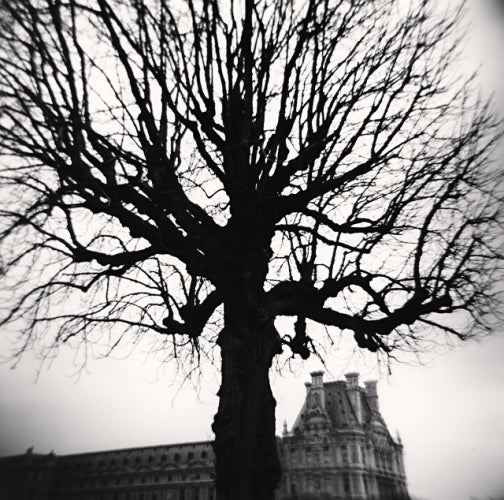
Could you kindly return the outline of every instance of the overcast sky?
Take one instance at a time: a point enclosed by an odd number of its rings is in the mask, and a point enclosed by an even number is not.
[[[146,356],[141,345],[133,355],[125,359],[90,360],[85,372],[76,378],[72,352],[63,350],[50,369],[44,368],[35,384],[37,362],[28,354],[15,370],[9,369],[9,364],[0,365],[0,455],[22,453],[32,444],[37,452],[47,453],[52,449],[59,454],[207,439],[212,439],[210,426],[217,404],[218,372],[210,371],[202,378],[198,392],[188,383],[179,390],[180,377],[173,379],[172,368]],[[475,496],[483,498],[504,493],[504,334],[498,332],[480,343],[469,343],[424,358],[425,366],[396,365],[391,376],[381,378],[379,386],[380,406],[393,435],[399,429],[405,448],[406,471],[411,495],[433,500],[463,500]],[[497,102],[504,103],[504,33],[504,2],[497,0],[471,0],[474,28],[466,50],[467,60],[481,63],[485,88],[501,94]],[[309,371],[322,368],[314,359],[295,372],[272,376],[277,404],[278,434],[285,419],[291,427],[304,396],[304,382],[309,380]],[[326,380],[341,378],[346,371],[358,370],[363,374],[362,379],[375,377],[378,373],[358,358],[346,359],[346,353],[328,361]],[[0,353],[7,353],[7,338],[4,334],[0,338]]]
[[[177,395],[178,383],[170,387],[171,375],[168,365],[160,368],[157,361],[144,355],[140,349],[125,360],[97,360],[89,362],[87,369],[78,379],[73,375],[72,353],[64,350],[50,369],[44,370],[35,385],[34,361],[29,356],[14,371],[0,366],[0,455],[21,453],[31,446],[38,452],[47,453],[53,449],[58,454],[211,439],[211,422],[217,406],[217,374],[210,374],[202,381],[199,393],[187,384]],[[405,464],[411,494],[433,500],[463,500],[475,496],[485,497],[504,493],[504,362],[504,335],[497,334],[479,343],[467,343],[440,354],[429,356],[430,360],[425,366],[396,365],[391,376],[383,377],[379,384],[380,408],[393,436],[399,430],[405,449]],[[277,431],[280,435],[284,419],[292,426],[305,394],[304,382],[310,379],[309,372],[322,366],[314,360],[295,373],[273,376],[274,393],[277,399]],[[325,380],[341,378],[345,372],[356,369],[362,373],[361,380],[374,377],[376,373],[357,359],[349,362],[333,357],[326,368]]]

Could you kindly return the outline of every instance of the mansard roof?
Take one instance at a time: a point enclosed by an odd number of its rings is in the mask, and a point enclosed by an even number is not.
[[[58,460],[62,469],[69,467],[73,470],[80,470],[85,471],[96,470],[109,471],[120,470],[143,471],[167,469],[185,469],[203,467],[212,467],[214,462],[214,455],[211,441],[194,442],[113,450],[64,455],[59,456]]]
[[[366,388],[359,386],[357,373],[348,373],[346,382],[342,380],[327,382],[322,382],[323,372],[312,372],[312,383],[306,383],[306,393],[305,400],[296,419],[292,429],[294,435],[315,429],[329,431],[355,429],[367,429],[371,427],[375,430],[380,430],[389,436],[389,432],[378,409],[378,397],[376,391],[376,382],[366,382]]]
[[[324,384],[326,407],[334,427],[336,428],[352,426],[361,423],[370,423],[372,419],[372,413],[366,398],[364,389],[358,387],[357,392],[357,396],[360,400],[362,418],[358,420],[357,410],[350,399],[345,381],[336,381],[330,382]]]

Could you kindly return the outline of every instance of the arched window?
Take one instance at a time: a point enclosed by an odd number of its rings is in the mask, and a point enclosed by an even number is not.
[[[349,493],[351,492],[351,488],[350,477],[348,474],[344,474],[343,477],[343,483],[344,491],[345,493]]]
[[[298,493],[297,484],[294,482],[292,482],[291,485],[290,490],[291,488],[291,495],[293,499],[297,499],[298,497]]]

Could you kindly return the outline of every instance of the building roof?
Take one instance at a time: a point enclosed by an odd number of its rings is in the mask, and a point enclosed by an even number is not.
[[[378,405],[378,397],[376,391],[376,382],[366,382],[366,388],[359,386],[358,379],[358,373],[348,373],[346,381],[342,380],[327,382],[322,381],[323,372],[312,372],[312,383],[306,383],[306,397],[292,428],[292,434],[302,433],[311,429],[342,430],[365,428],[372,427],[376,429],[381,429],[390,436],[379,410]]]

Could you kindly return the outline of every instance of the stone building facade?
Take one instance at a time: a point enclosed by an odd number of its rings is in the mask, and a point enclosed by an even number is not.
[[[0,458],[0,500],[214,500],[214,457],[211,442],[207,441],[161,446],[134,448],[59,456],[33,454],[30,450],[24,455]]]
[[[402,455],[402,444],[393,440],[379,412],[376,382],[365,382],[365,388],[359,387],[357,373],[346,374],[346,381],[323,382],[323,372],[313,372],[311,383],[306,383],[306,398],[290,433],[286,427],[278,443],[283,473],[277,496],[278,500],[383,500],[408,499]],[[35,454],[30,450],[24,455],[0,458],[0,500],[214,500],[214,457],[211,442],[187,443],[57,456],[53,453],[47,455]]]
[[[328,499],[383,500],[408,499],[408,495],[403,460],[403,447],[401,441],[393,439],[379,411],[376,381],[365,382],[365,388],[359,386],[358,373],[348,373],[345,381],[323,382],[323,372],[313,372],[312,381],[306,383],[306,397],[290,433],[285,426],[280,448],[283,472],[279,495],[282,500]]]

